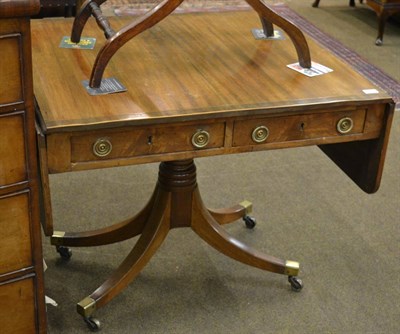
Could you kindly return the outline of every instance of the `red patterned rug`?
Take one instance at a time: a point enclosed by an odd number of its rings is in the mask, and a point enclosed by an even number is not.
[[[277,1],[270,6],[278,13],[296,25],[305,33],[314,39],[324,47],[348,63],[360,73],[389,94],[399,106],[400,100],[400,83],[395,80],[381,70],[371,64],[356,53],[325,33],[321,32],[318,28],[296,13],[284,4]],[[249,10],[251,9],[245,0],[185,0],[175,12],[181,13],[194,12],[210,12],[240,10]],[[109,10],[113,11],[115,15],[121,16],[130,15],[139,15],[144,13],[156,4],[161,0],[110,0],[102,5],[102,10]]]

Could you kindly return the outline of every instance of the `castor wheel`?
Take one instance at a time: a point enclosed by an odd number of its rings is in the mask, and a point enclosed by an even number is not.
[[[69,260],[71,258],[72,254],[72,250],[70,248],[63,246],[56,246],[56,251],[60,254],[61,258],[65,260]]]
[[[93,332],[99,331],[101,327],[100,321],[98,319],[91,317],[85,317],[84,320],[90,330]]]
[[[288,276],[288,280],[291,286],[291,289],[296,292],[300,292],[301,291],[303,287],[303,283],[302,280],[295,276]]]
[[[246,215],[246,216],[243,217],[243,219],[247,228],[252,229],[255,227],[256,223],[256,219],[252,217]]]

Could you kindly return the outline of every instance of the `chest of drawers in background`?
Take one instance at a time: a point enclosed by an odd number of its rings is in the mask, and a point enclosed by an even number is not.
[[[39,8],[39,1],[31,0],[17,1],[0,1],[0,329],[1,333],[18,333],[25,334],[46,332],[42,252],[39,216],[37,156],[36,151],[32,80],[32,70],[29,16],[37,12]]]

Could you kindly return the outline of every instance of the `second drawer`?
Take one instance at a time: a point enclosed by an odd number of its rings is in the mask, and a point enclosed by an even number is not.
[[[364,109],[359,110],[328,112],[323,112],[301,115],[297,115],[277,117],[275,116],[240,121],[236,121],[234,126],[233,145],[234,147],[284,142],[340,136],[352,134],[363,133],[366,113]]]

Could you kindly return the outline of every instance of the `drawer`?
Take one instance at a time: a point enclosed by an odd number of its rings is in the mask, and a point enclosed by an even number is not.
[[[22,74],[21,70],[22,68],[21,64],[22,56],[20,53],[21,47],[21,34],[9,34],[11,35],[0,36],[0,59],[2,60],[6,59],[8,61],[1,61],[0,64],[1,81],[0,94],[0,106],[13,103],[21,102],[23,99],[23,93],[21,79]]]
[[[29,193],[26,192],[0,197],[0,275],[9,272],[16,271],[20,269],[32,266],[31,241],[29,206]]]
[[[27,179],[26,164],[24,129],[24,112],[5,115],[0,115],[0,187],[9,185],[24,181]]]
[[[1,332],[3,333],[24,334],[37,332],[36,327],[35,303],[34,282],[34,278],[25,278],[20,280],[0,284],[0,316]]]
[[[77,162],[110,159],[126,158],[139,156],[180,152],[209,149],[223,147],[224,143],[225,123],[213,123],[211,124],[197,124],[181,126],[138,127],[138,128],[115,131],[99,131],[91,134],[71,137],[71,162]]]
[[[366,109],[359,110],[328,112],[321,112],[309,114],[275,117],[266,117],[248,120],[236,121],[234,125],[233,146],[242,146],[257,145],[313,139],[351,135],[363,132],[366,114]]]

